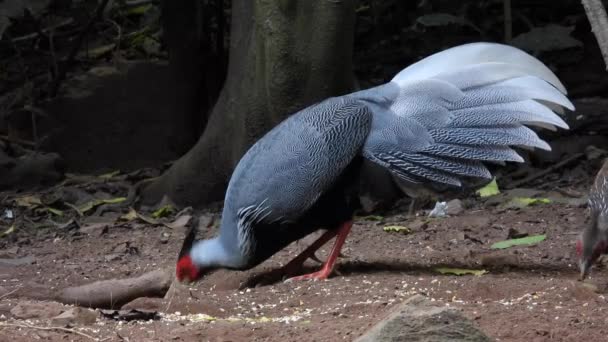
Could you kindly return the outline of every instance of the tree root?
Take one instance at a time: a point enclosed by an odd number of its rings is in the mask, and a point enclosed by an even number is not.
[[[65,289],[57,296],[56,300],[65,304],[72,304],[92,308],[115,309],[139,297],[163,297],[168,290],[173,280],[173,273],[171,269],[161,269],[146,273],[136,278],[118,279],[99,281],[93,283],[75,287],[70,287]]]

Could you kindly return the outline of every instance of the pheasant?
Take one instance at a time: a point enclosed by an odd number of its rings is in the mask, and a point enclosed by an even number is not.
[[[527,126],[568,129],[567,124],[553,111],[574,110],[559,79],[539,60],[514,47],[492,43],[472,43],[451,48],[430,56],[402,70],[388,83],[342,96],[329,98],[291,115],[258,140],[239,161],[230,179],[226,193],[219,232],[214,238],[194,242],[193,231],[188,235],[177,262],[176,275],[179,281],[192,281],[217,268],[240,270],[249,269],[263,262],[291,243],[321,229],[326,230],[317,240],[283,268],[289,280],[326,279],[331,273],[353,223],[353,213],[359,206],[356,186],[362,160],[367,159],[390,171],[405,187],[422,188],[448,187],[456,189],[472,180],[489,179],[493,177],[483,163],[524,162],[512,147],[536,148],[550,150],[549,145]],[[335,236],[335,242],[327,259],[319,271],[295,277],[303,262],[314,256],[314,252]]]

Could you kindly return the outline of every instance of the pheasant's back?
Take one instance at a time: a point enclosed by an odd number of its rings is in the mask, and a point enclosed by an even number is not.
[[[606,159],[603,164],[602,168],[600,169],[590,190],[589,197],[589,206],[592,212],[598,214],[603,213],[604,215],[608,214],[608,159]]]

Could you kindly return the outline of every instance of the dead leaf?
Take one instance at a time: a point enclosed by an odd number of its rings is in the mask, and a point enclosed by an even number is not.
[[[125,201],[128,199],[125,197],[119,197],[117,198],[107,199],[95,200],[87,203],[77,208],[77,210],[80,216],[100,205],[105,204],[117,204]],[[69,205],[73,208],[75,208],[75,206],[71,205]]]
[[[410,228],[403,226],[394,225],[392,226],[386,226],[382,229],[386,232],[391,232],[400,233],[406,235],[411,233],[412,232]]]
[[[34,195],[27,195],[25,196],[19,197],[15,199],[15,203],[17,206],[29,208],[40,206],[42,205],[42,203],[39,197]]]
[[[14,225],[11,225],[8,229],[1,233],[0,232],[0,237],[3,237],[8,235],[14,232],[15,230],[15,229]]]
[[[174,220],[173,222],[164,224],[167,227],[172,229],[176,229],[184,227],[189,223],[192,217],[191,215],[183,215]]]
[[[130,208],[129,212],[119,217],[119,220],[121,220],[129,222],[134,220],[138,218],[138,215],[136,211],[132,208]]]
[[[104,179],[110,179],[120,174],[121,172],[120,170],[116,170],[114,171],[100,175],[97,177]]]
[[[127,214],[121,216],[119,219],[125,221],[130,222],[136,219],[138,219],[144,222],[155,225],[160,223],[158,221],[152,218],[146,216],[137,212],[135,209],[131,208]]]
[[[442,274],[448,274],[461,276],[462,275],[471,275],[480,276],[487,273],[487,271],[485,270],[464,269],[458,268],[449,268],[446,267],[442,268],[437,268],[434,270]]]
[[[152,217],[155,218],[160,218],[169,216],[169,215],[175,211],[175,209],[172,205],[168,204],[163,206],[152,213]]]
[[[56,227],[59,229],[65,229],[69,227],[74,224],[78,225],[75,221],[74,219],[70,219],[70,220],[64,223],[55,223]]]
[[[156,219],[151,218],[139,213],[137,213],[138,218],[143,221],[150,224],[154,225],[159,224],[159,221],[155,220]]]

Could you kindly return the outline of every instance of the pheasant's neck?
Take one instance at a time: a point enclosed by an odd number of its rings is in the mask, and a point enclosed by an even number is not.
[[[242,267],[243,261],[240,255],[226,248],[219,237],[215,237],[215,238],[199,241],[195,243],[190,253],[192,259],[195,264],[201,268],[205,269],[214,268],[222,268],[237,269]]]

